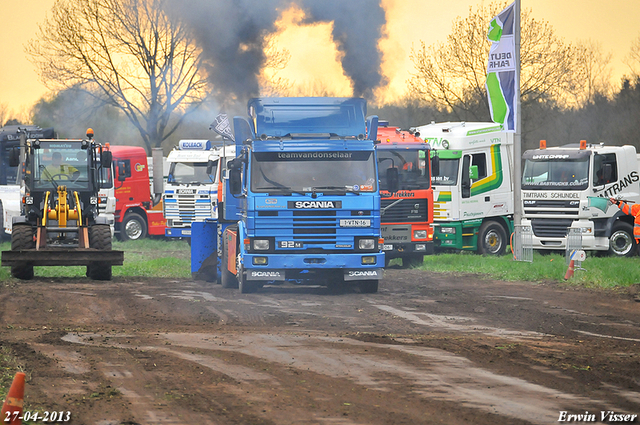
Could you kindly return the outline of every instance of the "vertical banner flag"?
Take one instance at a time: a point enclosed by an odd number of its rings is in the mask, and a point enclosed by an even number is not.
[[[516,111],[517,92],[515,42],[515,1],[498,14],[490,23],[487,37],[492,43],[489,54],[486,85],[490,109],[491,117],[494,122],[502,124],[505,131],[516,132],[516,114],[520,111]]]

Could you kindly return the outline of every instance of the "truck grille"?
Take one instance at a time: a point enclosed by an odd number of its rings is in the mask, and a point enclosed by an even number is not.
[[[427,222],[428,204],[426,199],[402,199],[401,201],[387,209],[384,208],[401,199],[389,198],[389,199],[381,199],[381,211],[385,211],[381,215],[381,221],[384,223],[420,222]]]
[[[545,237],[562,238],[566,236],[568,232],[568,229],[571,225],[573,220],[549,219],[535,219],[531,220],[534,236],[543,238]]]
[[[211,217],[211,212],[210,201],[208,197],[199,197],[202,195],[180,194],[170,198],[165,198],[165,215],[167,219],[177,220],[181,221],[185,224],[188,224],[194,221],[201,221],[207,218]]]
[[[579,215],[579,200],[524,200],[523,203],[525,215],[540,215],[544,214],[549,215]]]
[[[361,216],[360,211],[330,210],[332,211],[313,210],[297,211],[287,210],[285,211],[259,211],[255,220],[255,228],[259,230],[257,236],[269,236],[274,234],[278,235],[276,240],[302,242],[305,249],[311,251],[318,250],[324,252],[331,250],[335,251],[337,247],[344,245],[341,249],[349,249],[353,247],[356,236],[372,235],[375,228],[376,222],[370,211],[363,211]],[[340,227],[340,219],[368,219],[371,223],[371,227]]]

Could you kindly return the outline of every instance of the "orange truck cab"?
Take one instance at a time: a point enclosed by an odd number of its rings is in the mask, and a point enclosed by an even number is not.
[[[424,255],[433,254],[433,191],[431,186],[430,145],[413,133],[389,126],[387,122],[380,120],[377,135],[380,143],[376,145],[380,177],[381,213],[381,235],[384,240],[383,250],[386,264],[392,259],[401,258],[403,267],[415,266],[422,263]],[[383,177],[391,169],[397,170],[398,182],[398,191],[391,193],[387,187],[388,178]]]
[[[112,146],[110,147],[113,157],[113,163],[115,167],[115,177],[114,181],[116,202],[115,221],[115,235],[120,240],[137,240],[152,235],[165,235],[166,221],[163,216],[161,195],[154,197],[151,190],[151,182],[147,157],[145,149],[141,147],[131,146]]]

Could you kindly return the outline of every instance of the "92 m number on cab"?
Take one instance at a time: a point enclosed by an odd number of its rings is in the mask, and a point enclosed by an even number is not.
[[[298,241],[279,241],[278,243],[278,247],[281,248],[301,248],[303,247],[303,243]]]

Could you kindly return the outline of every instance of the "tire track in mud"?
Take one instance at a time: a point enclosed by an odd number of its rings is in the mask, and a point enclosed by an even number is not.
[[[341,380],[346,379],[368,390],[389,393],[403,387],[411,388],[411,392],[423,398],[444,402],[533,423],[548,424],[557,420],[558,412],[570,406],[573,410],[616,409],[605,401],[567,393],[529,382],[523,379],[499,374],[477,366],[467,358],[437,349],[415,346],[367,343],[347,338],[325,337],[309,334],[302,336],[283,334],[245,334],[160,333],[153,345],[150,338],[135,348],[147,352],[159,352],[201,365],[241,382],[250,383],[254,381],[277,382],[279,375],[227,363],[218,359],[220,351],[238,353],[257,359],[260,366],[265,362]],[[66,335],[63,339],[74,344],[91,345],[100,337],[83,333]],[[116,342],[112,335],[109,347],[128,348]],[[186,353],[182,349],[197,350],[198,355]]]

